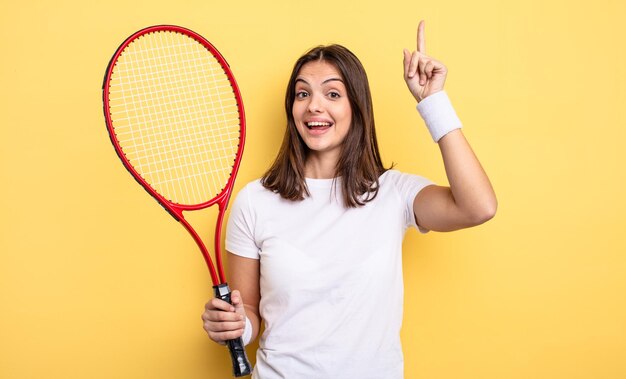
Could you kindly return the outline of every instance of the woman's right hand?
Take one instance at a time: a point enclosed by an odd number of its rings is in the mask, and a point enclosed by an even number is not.
[[[242,336],[244,331],[246,315],[240,292],[234,289],[231,294],[232,305],[227,302],[217,298],[213,298],[206,303],[204,313],[202,314],[203,326],[209,337],[214,341],[221,344],[225,344],[225,341],[238,338]]]

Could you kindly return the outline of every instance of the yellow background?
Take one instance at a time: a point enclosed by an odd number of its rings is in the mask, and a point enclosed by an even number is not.
[[[405,315],[402,333],[407,378],[441,379],[446,378],[626,378],[626,285],[625,114],[626,92],[625,5],[618,1],[393,1],[187,1],[61,1],[3,2],[0,6],[0,183],[0,378],[226,378],[231,375],[226,350],[210,342],[201,328],[200,314],[210,294],[210,282],[201,257],[188,234],[140,188],[121,165],[109,141],[102,114],[101,85],[107,62],[124,38],[142,27],[162,23],[181,24],[209,38],[227,57],[242,90],[248,116],[248,142],[236,188],[261,175],[278,149],[285,121],[282,108],[284,87],[294,60],[308,48],[321,43],[342,42],[362,59],[371,80],[381,149],[385,163],[447,183],[437,147],[430,139],[402,79],[402,47],[414,48],[417,20],[426,19],[427,52],[445,63],[449,70],[446,88],[465,127],[465,133],[492,179],[500,203],[497,217],[482,227],[446,234],[409,232],[405,241]],[[211,211],[194,219],[206,237],[212,237]]]

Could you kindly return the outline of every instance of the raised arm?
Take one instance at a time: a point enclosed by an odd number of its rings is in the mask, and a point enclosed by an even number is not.
[[[448,180],[450,186],[429,186],[420,191],[415,199],[413,208],[417,223],[423,228],[436,231],[451,231],[478,225],[492,218],[496,214],[497,200],[489,179],[461,130],[459,121],[443,89],[448,69],[440,62],[426,55],[424,27],[424,21],[420,21],[417,33],[417,50],[412,53],[404,49],[404,78],[411,93],[420,105],[418,107],[441,151]]]

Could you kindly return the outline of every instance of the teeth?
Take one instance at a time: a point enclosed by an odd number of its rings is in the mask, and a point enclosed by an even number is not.
[[[327,122],[309,122],[308,121],[307,126],[311,127],[312,126],[330,126],[331,124]]]

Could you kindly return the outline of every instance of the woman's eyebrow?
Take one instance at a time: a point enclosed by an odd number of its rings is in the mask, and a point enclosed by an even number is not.
[[[297,78],[295,81],[295,83],[300,82],[302,82],[308,85],[310,84],[305,80],[301,78]]]
[[[338,77],[333,77],[323,81],[322,84],[326,84],[329,82],[334,81],[338,81],[342,83],[344,83],[342,79]],[[298,82],[302,82],[308,85],[310,85],[305,79],[301,78],[297,78],[295,81],[296,83]]]
[[[343,83],[343,80],[342,79],[337,77],[333,77],[333,78],[326,79],[326,80],[321,83],[324,84],[325,84],[332,81],[338,81],[342,83]]]

